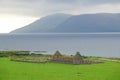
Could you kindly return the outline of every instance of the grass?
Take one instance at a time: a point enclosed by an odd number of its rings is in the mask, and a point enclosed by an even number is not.
[[[46,62],[52,58],[52,56],[50,55],[28,55],[24,56],[10,56],[10,59],[14,61],[27,62],[39,62],[37,63],[42,62]]]
[[[118,62],[113,62],[107,61],[104,63],[99,64],[83,65],[73,65],[67,64],[51,63],[32,63],[22,62],[18,62],[10,61],[9,58],[0,58],[0,80],[120,80],[120,63]]]

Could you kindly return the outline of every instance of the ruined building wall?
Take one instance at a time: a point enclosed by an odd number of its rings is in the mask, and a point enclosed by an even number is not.
[[[61,54],[59,51],[56,51],[53,57],[52,61],[56,62],[65,63],[75,64],[79,64],[84,63],[84,61],[81,55],[80,56],[80,52],[77,52],[75,56],[73,57],[66,57],[62,55]]]

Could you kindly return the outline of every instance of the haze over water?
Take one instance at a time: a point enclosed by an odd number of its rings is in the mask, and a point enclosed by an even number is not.
[[[57,50],[64,54],[74,55],[77,52],[75,51],[80,51],[82,55],[91,56],[95,56],[112,57],[120,57],[120,33],[68,33],[70,34],[64,33],[60,34],[50,33],[46,34],[42,33],[43,34],[0,34],[0,50],[28,50],[32,51],[36,50],[43,51],[47,51],[47,55],[48,53],[52,54]]]

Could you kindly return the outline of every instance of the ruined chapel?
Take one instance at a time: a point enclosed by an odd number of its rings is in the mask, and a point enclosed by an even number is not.
[[[84,60],[80,53],[81,52],[76,52],[76,55],[74,56],[67,56],[63,55],[58,51],[57,50],[53,56],[52,60],[50,61],[55,62],[63,63],[74,64],[91,64],[92,62],[88,60]]]

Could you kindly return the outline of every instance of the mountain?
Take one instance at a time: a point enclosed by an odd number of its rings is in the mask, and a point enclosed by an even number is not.
[[[16,30],[11,32],[14,33],[42,33],[40,32],[47,33],[71,33],[88,32],[120,32],[120,14],[104,13],[99,13],[97,14],[91,14],[75,15],[59,14],[50,15],[43,18],[30,24],[30,25],[24,27]]]
[[[59,25],[65,21],[70,17],[72,16],[68,14],[56,13],[58,14],[49,15],[38,20],[26,26],[15,30],[9,33],[40,33],[48,31],[50,29],[52,29]]]
[[[55,28],[48,31],[51,32],[57,32],[72,33],[87,32],[120,32],[120,14],[108,14],[102,13],[100,14],[89,14],[81,15],[73,16],[66,21]]]

